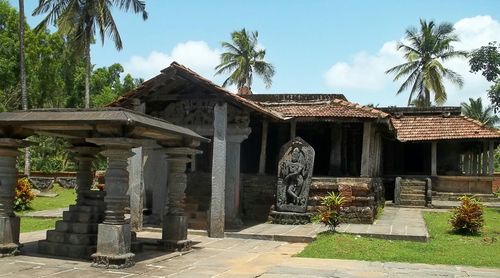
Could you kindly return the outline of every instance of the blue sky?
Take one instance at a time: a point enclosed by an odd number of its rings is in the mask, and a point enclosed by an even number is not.
[[[126,71],[137,77],[151,78],[174,59],[220,84],[224,77],[213,77],[213,67],[217,64],[221,41],[228,40],[231,31],[245,27],[249,30],[259,30],[259,42],[267,51],[266,59],[277,68],[271,89],[266,89],[260,81],[256,80],[253,87],[254,93],[344,93],[348,99],[362,104],[395,105],[406,105],[407,92],[400,96],[394,96],[398,83],[393,83],[391,77],[383,73],[387,68],[400,62],[400,54],[395,51],[395,42],[402,39],[405,29],[410,26],[417,26],[419,18],[454,23],[462,42],[455,47],[467,50],[484,45],[493,40],[500,41],[500,1],[492,0],[461,1],[457,0],[446,0],[392,1],[387,0],[367,1],[297,1],[289,0],[259,1],[212,1],[192,0],[176,1],[146,0],[149,20],[143,22],[139,15],[116,12],[115,16],[124,44],[124,50],[117,52],[109,39],[102,48],[100,41],[92,47],[92,60],[98,66],[106,66],[118,62],[125,66]],[[463,75],[466,83],[461,90],[452,86],[447,87],[449,96],[448,105],[456,105],[470,97],[484,96],[489,84],[479,75],[473,75],[468,72],[466,61],[451,61],[447,66]],[[26,0],[26,14],[33,10],[38,1]],[[30,26],[35,25],[43,18],[27,16]],[[15,7],[18,1],[9,0]]]

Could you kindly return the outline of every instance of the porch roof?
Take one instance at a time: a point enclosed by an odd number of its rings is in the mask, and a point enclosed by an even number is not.
[[[500,139],[500,130],[486,126],[480,122],[464,116],[456,115],[444,115],[418,116],[411,116],[391,117],[391,122],[395,130],[397,140],[402,142],[413,141],[423,141],[473,139]]]
[[[174,141],[187,142],[191,140],[199,141],[210,141],[187,128],[178,126],[166,121],[149,116],[133,111],[122,108],[106,108],[102,109],[45,109],[9,112],[4,112],[0,113],[0,137],[7,137],[20,138],[28,136],[36,132],[71,138],[110,137],[126,137],[138,139],[152,139],[164,142],[172,142]]]

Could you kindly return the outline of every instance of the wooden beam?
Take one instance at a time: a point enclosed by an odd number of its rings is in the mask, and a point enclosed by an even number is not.
[[[264,119],[262,123],[262,129],[261,144],[259,162],[259,171],[258,173],[262,175],[265,174],[266,162],[267,143],[268,131],[268,124],[269,124],[267,119]]]
[[[431,142],[431,176],[437,176],[437,143],[438,142],[435,141]]]

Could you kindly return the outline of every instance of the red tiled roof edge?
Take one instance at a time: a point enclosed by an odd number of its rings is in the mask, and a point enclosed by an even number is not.
[[[390,115],[389,114],[380,110],[373,108],[361,105],[357,103],[351,102],[345,100],[339,99],[334,99],[334,101],[332,102],[339,104],[358,109],[364,110],[365,112],[377,115],[380,118],[386,118]]]

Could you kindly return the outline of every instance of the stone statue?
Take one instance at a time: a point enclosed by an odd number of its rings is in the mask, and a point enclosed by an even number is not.
[[[309,144],[299,137],[287,142],[281,149],[280,154],[280,160],[278,166],[278,177],[277,190],[276,211],[272,212],[271,216],[283,217],[283,212],[293,212],[299,214],[305,214],[307,207],[307,201],[309,197],[309,189],[311,181],[314,162],[314,157],[315,153],[313,148]],[[300,215],[294,215],[294,218],[307,218],[310,216]],[[288,216],[292,215],[284,213]],[[296,223],[288,223],[291,224],[298,224]]]

